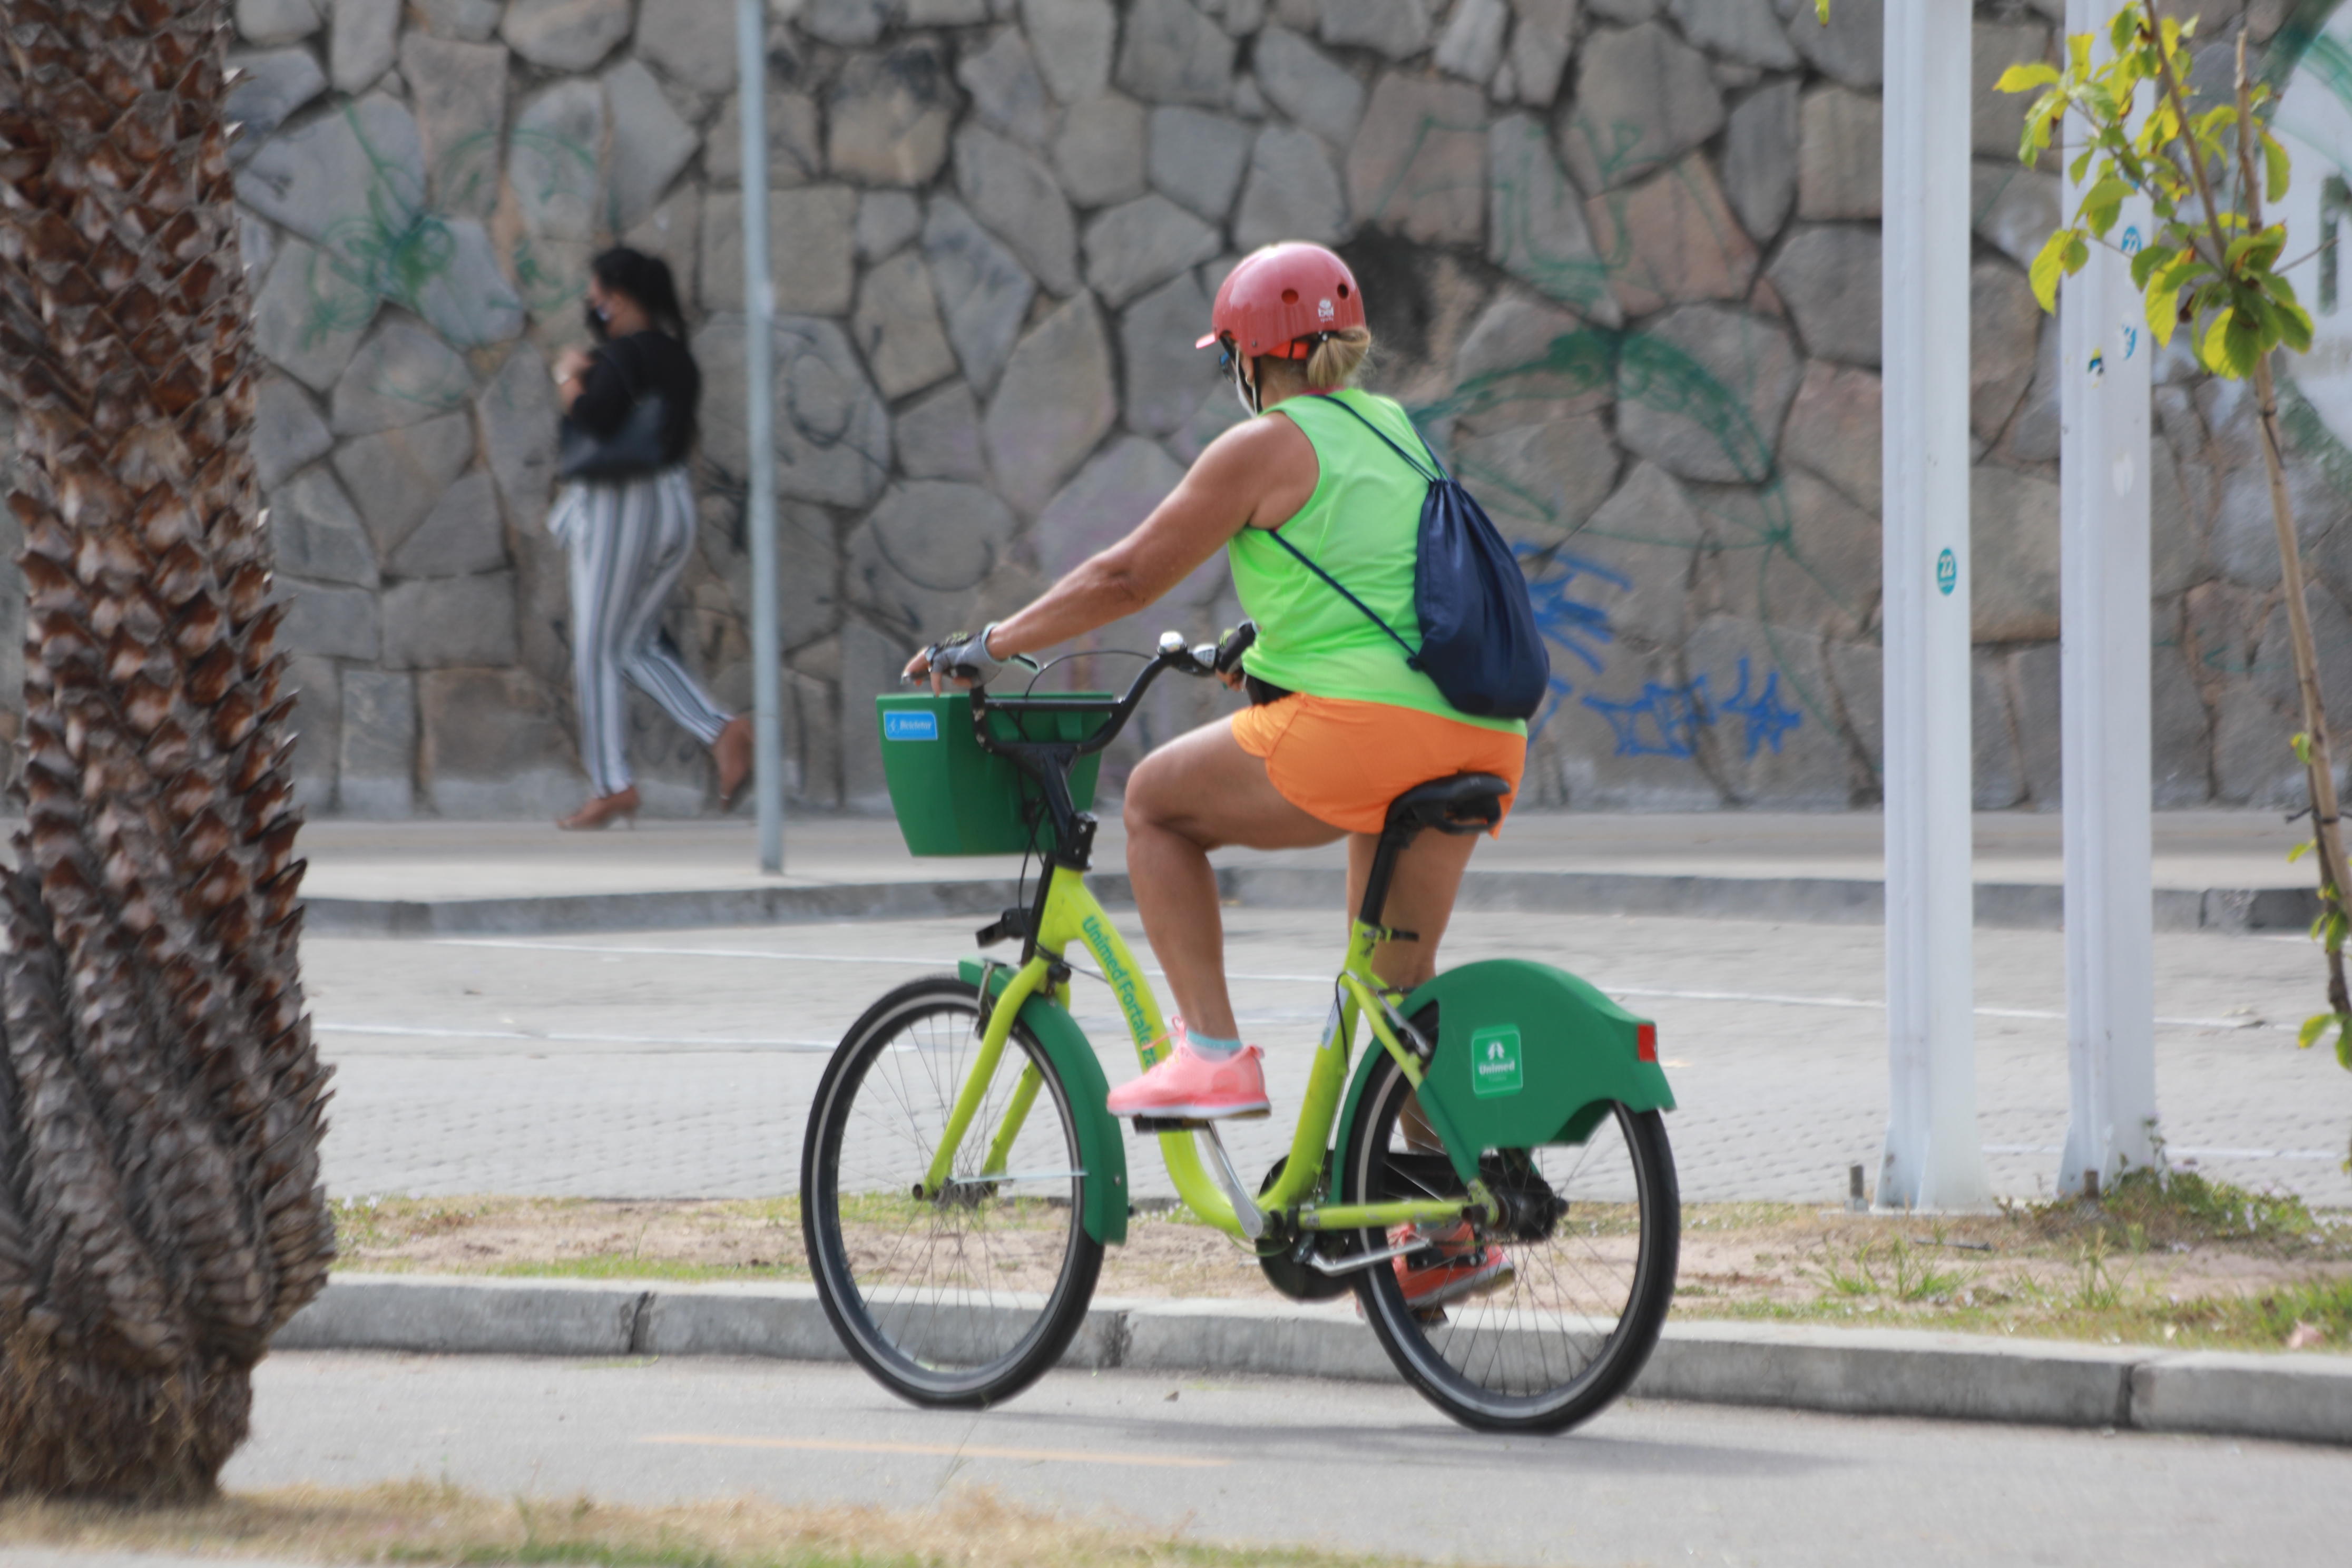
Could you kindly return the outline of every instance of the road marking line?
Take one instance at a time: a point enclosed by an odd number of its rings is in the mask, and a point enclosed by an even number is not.
[[[661,1434],[640,1437],[642,1443],[947,1458],[981,1458],[1013,1460],[1101,1464],[1145,1468],[1198,1468],[1231,1467],[1232,1459],[1114,1453],[1106,1451],[1044,1449],[806,1438],[733,1436],[721,1435]]]
[[[790,1052],[832,1052],[838,1041],[772,1038],[650,1037],[592,1033],[542,1032],[480,1027],[458,1027],[349,1023],[313,1019],[312,1027],[317,1033],[367,1037],[471,1040],[504,1040],[546,1043],[582,1043],[661,1046],[687,1049],[765,1049]]]

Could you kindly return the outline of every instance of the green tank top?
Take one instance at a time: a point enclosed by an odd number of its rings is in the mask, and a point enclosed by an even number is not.
[[[1414,648],[1422,641],[1413,603],[1417,537],[1427,482],[1347,410],[1328,405],[1341,398],[1410,453],[1423,449],[1408,416],[1393,400],[1349,390],[1329,395],[1290,396],[1264,416],[1288,416],[1313,445],[1320,469],[1317,487],[1304,506],[1280,526],[1281,536],[1344,586]],[[1525,721],[1466,716],[1448,703],[1431,677],[1412,668],[1397,641],[1257,527],[1244,527],[1228,543],[1229,561],[1240,604],[1259,628],[1256,643],[1244,658],[1244,669],[1263,680],[1310,695],[1391,704],[1425,711],[1484,729],[1524,735]]]

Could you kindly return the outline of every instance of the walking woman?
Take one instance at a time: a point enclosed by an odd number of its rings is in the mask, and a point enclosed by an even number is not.
[[[575,683],[582,757],[597,795],[557,826],[567,830],[603,828],[617,818],[633,822],[641,804],[626,759],[623,678],[652,696],[672,718],[712,750],[722,806],[732,805],[751,771],[751,720],[721,711],[661,633],[660,616],[693,548],[697,518],[686,461],[694,441],[699,372],[684,341],[684,321],[670,268],[661,259],[622,247],[595,257],[587,290],[587,325],[598,346],[565,351],[554,370],[564,418],[562,467],[565,481],[548,525],[569,552]]]

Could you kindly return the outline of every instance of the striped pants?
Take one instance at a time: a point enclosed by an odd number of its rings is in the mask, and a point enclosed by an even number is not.
[[[683,465],[623,482],[572,483],[559,496],[548,526],[569,551],[575,685],[583,762],[599,797],[630,787],[623,678],[654,698],[677,722],[709,745],[729,720],[660,635],[660,616],[693,548],[696,521],[690,481]]]

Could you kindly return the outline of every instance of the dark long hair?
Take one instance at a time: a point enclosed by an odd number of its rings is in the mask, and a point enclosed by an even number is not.
[[[671,269],[665,260],[626,247],[615,247],[598,254],[590,264],[593,276],[606,290],[629,297],[644,309],[654,326],[674,337],[684,338],[687,327]]]

